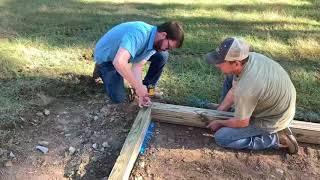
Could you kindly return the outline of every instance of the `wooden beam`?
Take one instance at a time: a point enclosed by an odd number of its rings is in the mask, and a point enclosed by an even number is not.
[[[149,125],[151,120],[150,116],[151,112],[151,108],[145,108],[140,110],[137,116],[127,137],[125,141],[121,151],[111,172],[108,179],[111,180],[126,180],[128,179],[135,162],[140,150],[142,144]]]
[[[302,142],[314,144],[320,144],[320,124],[318,123],[307,122],[299,121],[295,121],[295,120],[291,123],[290,127],[296,138],[299,142]]]
[[[232,112],[225,112],[213,110],[183,106],[167,104],[159,103],[154,102],[152,106],[152,111],[151,115],[153,120],[157,120],[163,122],[191,126],[206,128],[205,127],[208,122],[208,118],[210,120],[219,119],[226,119],[234,116]],[[316,123],[297,121],[294,120],[291,124],[290,127],[299,142],[303,142],[315,144],[320,144],[320,124]],[[202,118],[204,114],[207,118]]]

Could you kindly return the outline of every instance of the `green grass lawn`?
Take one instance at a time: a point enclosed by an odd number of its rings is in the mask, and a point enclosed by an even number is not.
[[[0,0],[0,120],[17,119],[19,112],[26,110],[34,105],[34,100],[43,94],[55,97],[68,96],[86,97],[87,93],[102,93],[102,91],[95,91],[83,80],[90,76],[93,68],[91,52],[96,42],[107,29],[121,22],[139,20],[153,24],[157,24],[169,20],[177,20],[183,22],[186,35],[184,46],[171,52],[170,61],[163,75],[159,86],[164,90],[166,97],[175,103],[194,106],[201,106],[202,102],[218,102],[223,76],[217,69],[209,66],[203,62],[203,55],[218,45],[227,36],[240,36],[246,39],[252,46],[254,51],[262,53],[275,59],[288,71],[294,83],[298,93],[297,100],[298,111],[297,118],[304,117],[305,120],[320,120],[320,44],[320,1],[316,0],[223,0],[212,1],[198,0],[160,0],[156,1],[98,0]]]

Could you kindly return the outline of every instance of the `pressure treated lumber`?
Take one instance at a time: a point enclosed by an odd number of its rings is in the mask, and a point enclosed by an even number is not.
[[[185,106],[167,104],[159,103],[154,102],[152,106],[152,111],[151,115],[153,120],[170,123],[191,126],[200,127],[204,128],[208,123],[208,119],[203,119],[203,115],[211,120],[218,119],[227,119],[234,116],[232,112],[224,112],[220,111],[189,107]],[[320,124],[316,123],[297,121],[294,120],[291,124],[290,127],[299,142],[303,142],[315,144],[320,144]]]
[[[126,180],[128,179],[135,162],[138,155],[146,133],[151,120],[150,116],[151,112],[151,108],[146,108],[140,110],[137,116],[127,137],[125,141],[121,151],[111,172],[108,179],[111,180]]]

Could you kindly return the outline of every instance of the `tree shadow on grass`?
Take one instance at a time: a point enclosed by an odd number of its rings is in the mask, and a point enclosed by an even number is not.
[[[319,18],[318,4],[314,5],[309,4],[303,5],[293,5],[282,3],[255,4],[211,5],[196,4],[189,5],[172,3],[164,4],[138,3],[103,3],[99,2],[87,3],[72,0],[62,1],[43,1],[33,0],[23,4],[20,1],[15,0],[6,2],[0,9],[4,14],[6,25],[16,34],[15,39],[28,39],[32,41],[43,43],[53,47],[64,48],[71,46],[82,47],[92,47],[101,36],[105,32],[114,25],[124,21],[141,20],[154,24],[158,24],[164,21],[168,20],[168,14],[173,13],[178,9],[186,12],[201,9],[209,11],[214,11],[218,9],[223,9],[228,12],[233,13],[241,13],[257,11],[262,13],[268,11],[280,10],[291,16],[308,18],[312,19],[314,17]],[[213,46],[217,45],[220,39],[226,35],[241,36],[246,36],[250,35],[260,39],[265,39],[273,37],[282,42],[287,43],[289,38],[296,37],[307,37],[320,38],[319,25],[313,25],[302,22],[266,21],[237,20],[213,17],[187,17],[173,14],[172,18],[183,22],[186,32],[188,35],[183,48],[178,50],[174,51],[177,55],[182,54],[193,55],[194,53],[205,52],[213,47],[208,47],[208,43]],[[308,25],[315,28],[307,30],[294,30],[272,29],[275,26],[283,26],[285,25]],[[198,31],[207,32],[199,34]]]
[[[317,12],[318,6],[308,5],[297,6],[283,3],[253,4],[245,5],[241,4],[227,5],[194,5],[176,4],[172,3],[166,4],[136,3],[102,3],[98,2],[90,3],[85,3],[71,0],[63,1],[38,1],[36,0],[23,4],[19,1],[13,0],[4,5],[0,10],[14,15],[6,17],[9,27],[14,31],[22,38],[37,39],[52,46],[63,47],[70,45],[83,46],[94,43],[105,31],[114,25],[124,21],[141,20],[154,24],[157,24],[168,19],[168,13],[174,13],[176,9],[180,10],[189,11],[200,9],[211,11],[218,9],[223,9],[229,12],[237,12],[242,13],[256,11],[261,13],[280,9],[284,12],[295,17],[308,17],[308,12]],[[237,34],[243,34],[248,33],[257,36],[264,36],[267,30],[261,31],[259,26],[271,27],[275,25],[308,25],[307,23],[303,22],[269,21],[254,21],[238,20],[209,17],[187,17],[173,14],[172,18],[181,21],[185,24],[187,34],[197,35],[197,30],[207,31],[209,35],[218,28],[222,33],[218,35],[230,33]],[[319,34],[317,30],[308,30],[304,31],[294,30],[270,30],[271,35],[278,36],[284,35],[280,39],[308,33],[316,35]],[[319,13],[309,13],[319,18]],[[314,25],[308,24],[311,26],[319,27],[319,25]],[[191,43],[199,43],[193,41]]]

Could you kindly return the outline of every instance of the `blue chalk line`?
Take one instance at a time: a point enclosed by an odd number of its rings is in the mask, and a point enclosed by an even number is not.
[[[150,141],[153,135],[153,132],[155,127],[155,123],[153,122],[150,123],[145,136],[140,150],[140,154],[144,154],[145,151],[148,147]]]

